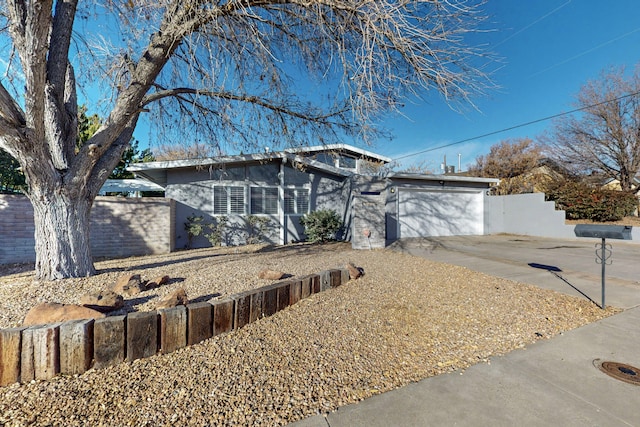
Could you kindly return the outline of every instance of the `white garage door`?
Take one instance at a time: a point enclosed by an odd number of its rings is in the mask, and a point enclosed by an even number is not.
[[[483,197],[481,191],[470,192],[409,190],[399,190],[398,208],[399,218],[400,238],[438,236],[469,235],[483,235]]]

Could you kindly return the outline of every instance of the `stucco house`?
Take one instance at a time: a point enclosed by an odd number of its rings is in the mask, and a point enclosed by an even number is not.
[[[342,239],[354,241],[354,246],[379,247],[401,237],[413,237],[433,235],[484,234],[484,198],[488,189],[499,181],[494,179],[437,175],[401,174],[371,175],[372,170],[389,163],[391,158],[344,144],[328,145],[246,155],[228,156],[204,159],[155,162],[133,164],[128,169],[138,177],[151,181],[164,189],[166,197],[175,200],[176,249],[185,247],[189,241],[184,225],[191,216],[202,216],[204,221],[213,222],[223,216],[228,220],[223,244],[237,244],[247,237],[248,217],[267,218],[270,223],[265,239],[279,245],[305,239],[299,217],[309,212],[321,209],[332,209],[339,214],[345,225]],[[194,247],[208,246],[208,242],[201,236],[192,241]],[[366,234],[366,242],[358,242]]]

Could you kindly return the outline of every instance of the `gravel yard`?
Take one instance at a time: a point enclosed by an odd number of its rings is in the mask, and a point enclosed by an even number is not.
[[[273,249],[256,246],[240,248],[194,250],[159,256],[100,262],[97,276],[48,283],[34,281],[31,273],[5,267],[0,273],[0,327],[18,326],[29,308],[39,302],[77,303],[82,295],[108,288],[123,271],[139,273],[146,279],[169,274],[172,283],[128,299],[124,311],[153,310],[159,297],[182,286],[191,300],[205,301],[271,283],[257,278],[258,272],[267,267],[297,276],[343,266],[350,261],[365,269],[366,275],[341,287],[323,292],[230,334],[218,336],[197,345],[171,353],[84,374],[0,388],[0,425],[118,426],[199,425],[282,425],[342,406],[435,375],[463,369],[502,354],[613,314],[617,309],[602,310],[585,300],[474,272],[462,267],[442,264],[388,250],[353,251],[348,244],[336,243],[325,245],[299,245]]]

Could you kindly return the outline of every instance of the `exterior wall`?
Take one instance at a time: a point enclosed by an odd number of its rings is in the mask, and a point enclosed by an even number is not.
[[[353,249],[383,249],[386,245],[385,216],[385,210],[386,206],[384,194],[373,195],[365,194],[355,195],[353,202],[353,209],[354,213],[353,222],[353,230],[351,239]]]
[[[544,201],[544,193],[525,194],[500,196],[486,196],[485,201],[485,234],[493,234],[504,233],[555,238],[576,238],[574,231],[575,226],[565,224],[565,212],[555,210],[555,203]],[[640,229],[634,228],[632,232],[632,242],[640,242]]]
[[[386,186],[386,181],[373,177],[360,176],[352,180],[353,186],[351,190],[351,198],[349,205],[351,208],[350,216],[352,219],[350,240],[354,249],[371,249],[384,248],[386,245],[387,225],[387,202],[388,194]]]
[[[123,257],[156,253],[168,253],[174,249],[174,204],[171,200],[160,198],[129,199],[112,197],[97,197],[92,208],[91,219],[91,237],[92,252],[95,257]],[[26,196],[8,195],[0,195],[0,264],[35,262],[35,250],[33,210]]]
[[[320,209],[333,209],[343,216],[347,213],[344,179],[310,169],[302,171],[288,163],[281,163],[281,158],[268,163],[254,163],[235,167],[227,165],[223,168],[208,168],[199,170],[194,168],[169,170],[167,176],[166,197],[176,200],[175,236],[176,247],[181,248],[188,246],[188,238],[184,225],[190,215],[203,216],[205,221],[212,222],[216,219],[213,208],[213,189],[215,185],[239,186],[245,188],[245,214],[225,214],[229,221],[229,232],[223,241],[223,245],[235,245],[244,243],[247,228],[247,217],[250,213],[250,186],[279,188],[280,209],[278,214],[270,215],[258,215],[269,217],[272,225],[265,240],[274,243],[283,243],[304,240],[303,228],[298,221],[303,214],[283,214],[284,188],[304,188],[310,190],[309,211]],[[205,238],[200,236],[193,239],[192,247],[206,247],[211,245]]]
[[[554,202],[545,202],[543,193],[524,194],[501,196],[486,196],[485,201],[486,208],[485,223],[485,234],[493,234],[504,233],[545,237],[574,238],[573,226],[565,224],[565,211],[556,211]]]

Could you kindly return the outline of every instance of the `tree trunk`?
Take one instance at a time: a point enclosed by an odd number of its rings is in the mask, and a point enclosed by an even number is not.
[[[89,276],[95,273],[89,239],[90,212],[93,200],[89,197],[70,197],[62,193],[42,193],[37,197],[29,196],[34,210],[36,262],[35,270],[37,278],[47,280],[53,280],[71,277],[82,277]]]

